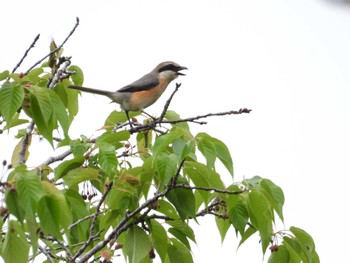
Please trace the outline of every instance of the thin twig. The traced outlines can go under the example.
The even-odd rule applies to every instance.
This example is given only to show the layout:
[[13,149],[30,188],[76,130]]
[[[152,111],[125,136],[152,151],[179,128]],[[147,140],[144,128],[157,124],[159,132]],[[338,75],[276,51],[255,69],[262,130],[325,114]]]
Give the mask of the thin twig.
[[244,189],[237,191],[224,190],[213,188],[203,187],[197,186],[193,186],[182,184],[178,184],[171,186],[174,188],[180,188],[192,190],[200,190],[214,192],[228,194],[233,195],[240,194],[248,190],[246,189]]
[[61,49],[71,36],[72,36],[76,29],[79,25],[79,19],[77,16],[76,20],[76,24],[75,25],[64,41],[63,41],[61,45],[60,45],[55,49],[53,50],[48,54],[38,61],[32,66],[27,70],[25,74],[28,74],[32,69],[43,61],[48,57],[50,56]]
[[33,41],[29,47],[25,52],[21,59],[15,67],[13,68],[12,73],[14,73],[19,67],[27,56],[30,50],[34,47],[36,42],[37,42],[40,37],[40,34],[38,34],[34,39]]
[[179,89],[181,87],[181,83],[176,83],[176,85],[175,89],[169,98],[166,102],[166,103],[162,112],[158,120],[158,122],[162,122],[165,115],[175,94]]
[[94,232],[93,234],[96,225],[97,217],[100,213],[100,208],[105,199],[112,188],[113,182],[112,182],[108,184],[108,185],[97,206],[96,207],[96,211],[94,214],[90,228],[89,237],[87,241],[84,244],[76,253],[71,259],[71,262],[75,262],[76,260],[85,250],[91,243],[94,239]]

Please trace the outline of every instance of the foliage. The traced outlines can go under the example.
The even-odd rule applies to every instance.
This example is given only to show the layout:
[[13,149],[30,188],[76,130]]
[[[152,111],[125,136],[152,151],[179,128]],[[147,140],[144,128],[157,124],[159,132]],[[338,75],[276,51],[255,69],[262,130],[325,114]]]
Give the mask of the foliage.
[[[26,262],[31,259],[45,257],[48,262],[85,262],[93,258],[108,262],[121,252],[129,262],[151,262],[156,255],[163,262],[193,262],[191,247],[196,241],[195,233],[189,223],[200,217],[214,215],[218,231],[224,241],[228,229],[233,227],[242,244],[253,235],[259,235],[261,248],[265,255],[269,246],[271,251],[269,262],[319,262],[314,243],[310,235],[300,228],[294,227],[284,231],[274,231],[275,220],[283,220],[284,195],[282,189],[271,181],[257,176],[227,185],[221,180],[225,174],[233,177],[233,162],[228,148],[223,142],[204,132],[193,135],[186,120],[182,119],[174,112],[166,109],[164,119],[147,119],[142,123],[134,122],[135,129],[126,130],[124,114],[116,111],[111,113],[106,120],[103,133],[96,139],[79,138],[73,139],[69,136],[70,125],[78,112],[78,91],[67,89],[68,85],[81,85],[84,80],[82,70],[77,66],[70,66],[70,58],[60,56],[63,50],[52,44],[49,60],[25,73],[0,72],[0,114],[2,130],[18,128],[17,145],[13,151],[12,163],[7,178],[2,178],[0,186],[5,205],[1,208],[1,224],[3,236],[0,246],[0,256],[7,262]],[[33,169],[25,165],[31,145],[31,136],[42,136],[54,149],[66,147],[66,152],[45,160]],[[218,162],[226,169],[221,172],[217,169]]]

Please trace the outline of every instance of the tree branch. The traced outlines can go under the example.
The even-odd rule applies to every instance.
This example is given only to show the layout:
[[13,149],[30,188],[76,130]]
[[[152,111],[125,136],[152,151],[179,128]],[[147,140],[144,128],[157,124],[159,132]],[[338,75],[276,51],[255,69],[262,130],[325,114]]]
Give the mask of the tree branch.
[[16,66],[13,68],[12,73],[14,73],[19,67],[27,56],[30,50],[34,47],[36,42],[37,42],[40,37],[40,34],[38,34],[34,39],[30,46],[29,47],[25,52],[24,54]]
[[72,36],[76,29],[79,25],[79,19],[77,16],[76,20],[76,24],[75,25],[66,38],[62,43],[62,44],[57,47],[57,48],[53,50],[41,59],[38,61],[32,66],[27,70],[25,74],[27,74],[36,66],[45,60],[45,59],[61,49],[71,36]]

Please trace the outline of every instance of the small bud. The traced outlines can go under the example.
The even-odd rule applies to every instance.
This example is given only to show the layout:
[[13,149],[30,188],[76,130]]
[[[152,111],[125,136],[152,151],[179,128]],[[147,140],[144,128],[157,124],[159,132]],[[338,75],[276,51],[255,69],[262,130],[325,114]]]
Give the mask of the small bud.
[[7,162],[6,160],[3,160],[2,165],[5,166],[6,166]]
[[26,75],[22,72],[18,74],[19,79],[20,78],[22,78]]
[[131,121],[135,123],[139,122],[138,121],[137,118],[133,117],[132,119],[131,117]]

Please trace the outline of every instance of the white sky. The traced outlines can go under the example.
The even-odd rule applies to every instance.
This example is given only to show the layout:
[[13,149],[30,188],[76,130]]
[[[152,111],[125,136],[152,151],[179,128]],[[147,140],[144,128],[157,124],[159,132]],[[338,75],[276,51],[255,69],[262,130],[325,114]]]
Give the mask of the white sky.
[[[254,109],[249,115],[212,118],[206,126],[191,125],[193,132],[204,131],[224,141],[231,150],[235,166],[235,181],[258,175],[272,180],[284,190],[286,201],[284,212],[286,229],[293,225],[303,228],[313,236],[322,262],[343,262],[348,256],[346,239],[350,233],[347,223],[350,219],[347,209],[349,200],[350,98],[349,86],[350,82],[350,6],[337,1],[313,0],[276,1],[272,0],[188,1],[81,1],[23,1],[15,0],[2,3],[1,26],[0,71],[14,67],[37,34],[41,32],[41,38],[19,71],[24,71],[47,52],[51,36],[60,44],[73,27],[77,15],[80,19],[80,26],[65,47],[65,55],[73,55],[73,64],[79,65],[85,72],[85,85],[97,88],[115,90],[131,82],[149,71],[161,61],[172,60],[189,68],[187,76],[177,80],[183,84],[170,107],[185,117],[214,112],[236,110],[242,107]],[[261,250],[257,239],[244,245],[236,253],[237,241],[232,230],[222,246],[212,218],[198,221],[203,225],[196,232],[198,246],[194,246],[194,258],[196,262],[230,261],[239,262],[263,262]],[[109,113],[117,107],[106,98],[84,94],[81,100],[79,116],[72,126],[72,134],[94,135]],[[37,149],[33,149],[28,165],[37,165],[48,157],[41,152],[49,148],[42,143]],[[0,160],[11,158],[12,146],[8,144],[9,139],[4,133],[0,138]],[[158,115],[174,87],[173,83],[157,104],[147,109],[150,113]]]

